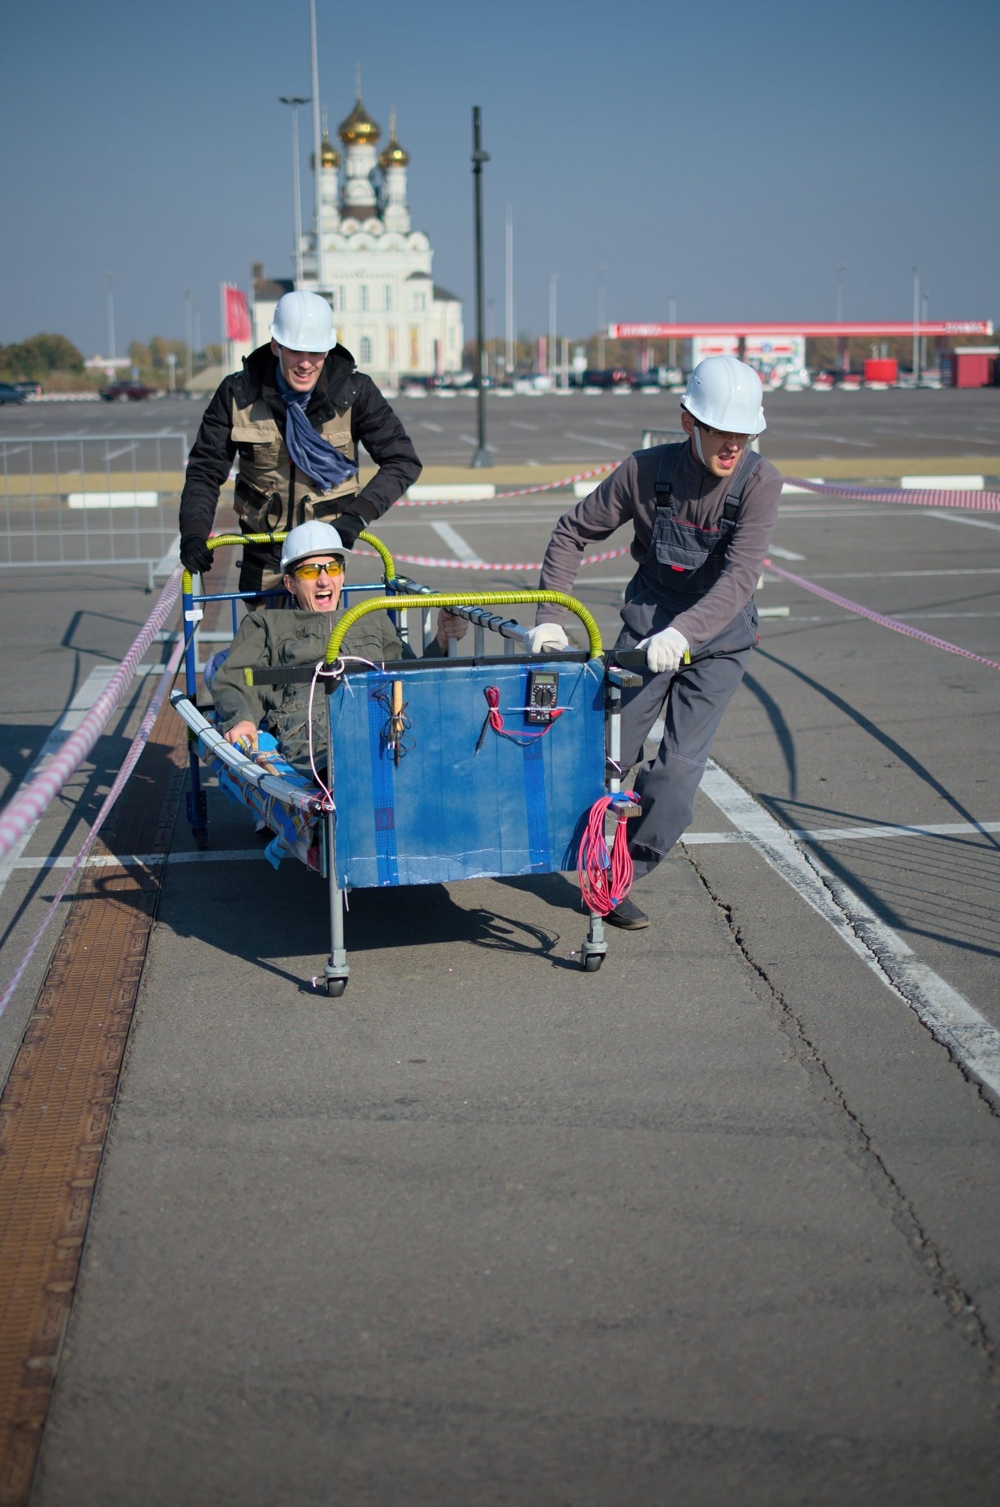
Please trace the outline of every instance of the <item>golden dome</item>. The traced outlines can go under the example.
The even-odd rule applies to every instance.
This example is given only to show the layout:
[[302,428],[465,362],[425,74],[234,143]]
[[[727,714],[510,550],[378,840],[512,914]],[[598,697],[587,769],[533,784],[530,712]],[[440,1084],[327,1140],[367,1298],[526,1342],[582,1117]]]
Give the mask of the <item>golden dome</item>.
[[[340,154],[330,141],[328,131],[324,126],[320,151],[321,166],[325,169],[331,168],[336,169],[340,168],[341,159]],[[311,168],[315,171],[315,153],[309,155]]]
[[390,138],[386,148],[380,155],[379,160],[380,166],[385,170],[391,167],[398,167],[405,168],[410,162],[409,154],[405,150],[398,142],[396,131],[396,119],[395,108],[393,108],[390,117]]
[[341,124],[338,130],[339,139],[345,146],[353,144],[375,144],[381,136],[380,128],[364,109],[360,95],[358,95],[354,108],[351,113]]

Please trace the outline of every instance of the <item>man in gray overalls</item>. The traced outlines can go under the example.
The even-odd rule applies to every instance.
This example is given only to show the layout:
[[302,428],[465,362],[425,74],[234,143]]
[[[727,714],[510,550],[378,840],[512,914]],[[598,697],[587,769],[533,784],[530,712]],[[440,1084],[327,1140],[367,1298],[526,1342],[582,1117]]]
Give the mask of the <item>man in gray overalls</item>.
[[[642,758],[644,740],[663,709],[665,731],[655,757],[643,763],[635,784],[643,812],[631,826],[629,847],[637,879],[653,871],[690,823],[697,790],[721,717],[742,677],[759,632],[753,593],[776,519],[782,484],[780,473],[750,448],[750,439],[765,430],[760,379],[751,367],[729,355],[702,360],[691,375],[681,405],[681,421],[688,441],[635,452],[590,495],[560,518],[545,554],[539,588],[571,592],[583,551],[630,521],[634,533],[630,551],[638,567],[625,592],[617,649],[645,648],[647,668],[640,688],[624,697],[622,719],[622,772]],[[533,653],[568,647],[559,609],[543,604],[525,641]],[[628,897],[606,919],[629,930],[647,926],[650,920]]]

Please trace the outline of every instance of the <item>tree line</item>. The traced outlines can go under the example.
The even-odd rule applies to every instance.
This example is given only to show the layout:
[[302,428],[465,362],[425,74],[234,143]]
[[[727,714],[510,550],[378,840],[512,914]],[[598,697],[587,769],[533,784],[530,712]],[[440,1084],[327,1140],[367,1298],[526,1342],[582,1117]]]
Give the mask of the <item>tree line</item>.
[[[86,370],[83,355],[73,343],[60,334],[40,333],[20,342],[0,347],[0,381],[32,381],[41,383],[44,389],[51,391],[96,390],[108,381],[103,370]],[[171,386],[171,355],[175,358],[176,387],[183,388],[188,372],[188,347],[186,343],[155,335],[147,343],[136,341],[130,343],[127,354],[138,379],[150,387],[166,389]],[[222,348],[216,344],[207,346],[203,351],[191,353],[191,372],[196,375],[207,366],[222,363]]]

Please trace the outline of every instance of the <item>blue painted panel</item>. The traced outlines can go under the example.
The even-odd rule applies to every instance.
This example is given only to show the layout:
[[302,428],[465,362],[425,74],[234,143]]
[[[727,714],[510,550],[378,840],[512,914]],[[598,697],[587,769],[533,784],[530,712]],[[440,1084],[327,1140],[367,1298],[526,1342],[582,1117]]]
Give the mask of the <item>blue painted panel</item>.
[[[532,660],[470,666],[426,665],[351,676],[328,698],[336,806],[336,872],[340,886],[358,888],[445,882],[476,877],[552,872],[575,868],[581,823],[591,805],[604,794],[603,665]],[[525,720],[529,668],[559,672],[558,704],[569,709],[539,738],[525,739],[534,730]],[[402,681],[408,720],[407,749],[397,766],[385,738],[393,680]],[[478,754],[476,748],[488,710],[484,689],[496,686],[505,728],[525,742],[524,748],[488,729]]]

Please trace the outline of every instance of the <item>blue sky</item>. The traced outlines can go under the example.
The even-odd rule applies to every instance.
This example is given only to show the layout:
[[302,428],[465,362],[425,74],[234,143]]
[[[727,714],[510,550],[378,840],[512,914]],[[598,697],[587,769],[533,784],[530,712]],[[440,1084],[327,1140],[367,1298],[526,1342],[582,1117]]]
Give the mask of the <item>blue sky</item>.
[[[999,319],[1000,113],[996,82],[1000,13],[996,0],[873,0],[863,3],[604,0],[429,0],[364,7],[317,0],[321,93],[334,129],[352,106],[355,62],[361,62],[365,105],[387,131],[390,105],[397,106],[400,139],[411,155],[410,200],[414,224],[432,238],[435,280],[466,299],[466,330],[472,329],[471,106],[482,105],[486,148],[487,284],[498,334],[503,330],[504,205],[514,204],[517,326],[537,332],[547,327],[549,277],[558,271],[560,331],[584,336],[597,326],[598,268],[605,265],[608,319],[665,319],[671,293],[682,319],[834,317],[836,266],[842,262],[845,317],[908,319],[916,264],[934,317]],[[277,96],[310,92],[308,0],[177,0],[162,6],[143,0],[31,0],[6,7],[0,63],[0,344],[44,330],[64,333],[87,353],[106,347],[107,271],[114,271],[117,342],[184,334],[184,289],[201,303],[203,340],[218,339],[220,280],[248,287],[250,263],[262,260],[273,275],[290,275],[293,214],[290,113]],[[303,205],[311,213],[312,178],[303,172]],[[307,168],[312,124],[300,113]]]

